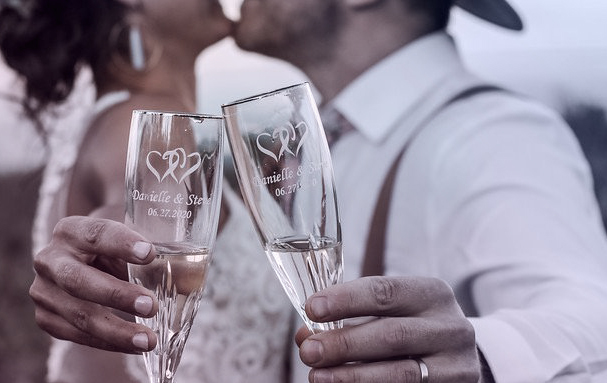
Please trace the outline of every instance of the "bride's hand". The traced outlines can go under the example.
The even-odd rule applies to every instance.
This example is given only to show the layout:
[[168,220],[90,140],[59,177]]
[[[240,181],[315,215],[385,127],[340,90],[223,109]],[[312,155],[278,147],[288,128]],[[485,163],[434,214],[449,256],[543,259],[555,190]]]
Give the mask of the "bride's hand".
[[120,223],[105,219],[73,216],[62,219],[56,226],[50,244],[34,256],[35,277],[29,293],[34,302],[36,322],[40,327],[54,337],[102,349],[132,353],[152,350],[156,344],[156,335],[148,328],[116,315],[114,309],[125,313],[146,317],[153,317],[159,306],[151,291],[126,281],[126,262],[144,264],[151,262],[155,255],[154,247],[138,234]]

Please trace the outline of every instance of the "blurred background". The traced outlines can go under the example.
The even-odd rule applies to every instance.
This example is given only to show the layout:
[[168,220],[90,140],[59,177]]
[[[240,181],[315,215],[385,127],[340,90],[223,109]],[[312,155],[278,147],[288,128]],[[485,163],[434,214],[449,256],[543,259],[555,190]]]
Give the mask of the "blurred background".
[[[607,192],[604,179],[607,175],[607,26],[607,3],[603,0],[509,0],[525,21],[525,31],[521,33],[508,32],[479,21],[460,10],[454,9],[451,30],[457,41],[467,65],[482,76],[548,104],[559,111],[567,119],[578,136],[592,167],[595,177],[595,187],[603,212],[607,212]],[[31,383],[44,382],[47,339],[34,323],[33,307],[27,294],[32,278],[30,231],[46,156],[45,144],[32,125],[24,119],[15,98],[20,94],[19,81],[0,59],[0,383]],[[306,80],[303,74],[288,64],[238,50],[228,38],[206,51],[197,62],[199,107],[200,112],[218,114],[222,103]],[[67,120],[81,116],[94,98],[87,73],[83,73],[75,92],[56,116],[49,116],[48,122],[55,127],[54,138],[70,133],[60,130]],[[238,17],[239,0],[223,0],[226,12],[234,18]]]

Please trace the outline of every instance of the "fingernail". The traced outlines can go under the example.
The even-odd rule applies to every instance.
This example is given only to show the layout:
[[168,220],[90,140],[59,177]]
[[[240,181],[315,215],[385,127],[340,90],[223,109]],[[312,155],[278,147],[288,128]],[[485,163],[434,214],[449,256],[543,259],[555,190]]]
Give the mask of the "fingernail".
[[139,333],[132,337],[132,344],[141,350],[147,351],[149,342],[148,337],[146,333]]
[[136,257],[142,260],[146,258],[149,254],[151,250],[152,246],[150,243],[144,242],[136,242],[133,247],[133,251]]
[[311,339],[307,339],[309,340],[304,341],[302,345],[300,350],[301,358],[306,364],[311,365],[319,362],[322,358],[323,350],[323,346],[321,342]]
[[153,306],[153,301],[151,297],[147,296],[139,296],[135,301],[134,308],[138,314],[147,316],[151,313]]
[[315,317],[320,320],[329,315],[329,311],[328,302],[326,297],[316,297],[311,299],[310,307]]

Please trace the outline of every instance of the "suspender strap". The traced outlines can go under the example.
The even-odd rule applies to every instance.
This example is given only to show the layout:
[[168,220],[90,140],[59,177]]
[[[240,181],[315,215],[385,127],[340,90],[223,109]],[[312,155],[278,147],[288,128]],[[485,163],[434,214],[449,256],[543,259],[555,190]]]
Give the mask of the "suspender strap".
[[387,224],[397,170],[405,153],[415,139],[421,131],[436,115],[439,112],[449,105],[466,98],[488,91],[498,91],[502,88],[490,85],[478,85],[466,89],[455,95],[437,107],[434,113],[429,114],[427,118],[422,121],[415,128],[409,139],[405,144],[394,160],[388,172],[381,190],[378,196],[374,213],[369,230],[366,245],[361,275],[364,276],[379,275],[383,275],[385,270],[385,249],[387,241]]
[[362,272],[362,276],[383,275],[385,268],[384,264],[386,240],[386,231],[388,211],[391,204],[392,194],[394,187],[394,181],[396,177],[396,172],[399,166],[401,160],[406,150],[401,150],[392,164],[389,171],[377,200],[367,239],[365,254],[363,261]]

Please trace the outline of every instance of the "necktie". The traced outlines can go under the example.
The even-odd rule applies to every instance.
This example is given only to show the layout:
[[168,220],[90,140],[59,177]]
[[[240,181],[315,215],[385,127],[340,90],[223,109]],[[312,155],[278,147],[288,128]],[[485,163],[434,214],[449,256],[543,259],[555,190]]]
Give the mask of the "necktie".
[[327,106],[319,111],[322,122],[329,147],[332,147],[342,135],[354,129],[351,123],[337,110],[331,106]]

